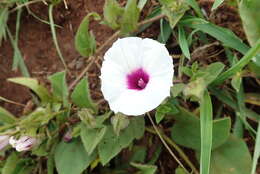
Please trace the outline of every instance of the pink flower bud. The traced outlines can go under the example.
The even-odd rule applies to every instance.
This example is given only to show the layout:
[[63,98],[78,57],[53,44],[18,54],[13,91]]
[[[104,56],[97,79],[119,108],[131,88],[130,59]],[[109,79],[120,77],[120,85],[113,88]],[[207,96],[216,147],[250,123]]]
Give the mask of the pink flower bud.
[[72,134],[70,130],[68,131],[67,131],[63,137],[63,140],[66,142],[70,142],[72,139],[72,137],[73,139]]
[[23,136],[18,139],[16,139],[12,136],[9,141],[10,145],[18,151],[18,152],[25,151],[32,149],[34,146],[38,144],[38,140],[35,138],[28,136]]
[[0,138],[0,150],[4,149],[9,143],[9,140],[10,136],[6,135],[1,135]]

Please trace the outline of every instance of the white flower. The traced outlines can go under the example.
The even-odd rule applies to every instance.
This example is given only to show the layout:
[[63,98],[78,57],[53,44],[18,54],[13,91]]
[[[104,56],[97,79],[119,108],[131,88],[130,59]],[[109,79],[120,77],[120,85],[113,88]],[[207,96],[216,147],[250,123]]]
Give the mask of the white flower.
[[136,37],[126,37],[128,38],[118,39],[106,53],[104,59],[101,70],[101,89],[105,99],[107,100],[111,109],[115,112],[120,112],[127,115],[141,115],[156,108],[166,97],[170,95],[170,87],[172,86],[173,72],[174,74],[173,65],[173,61],[164,45],[154,40],[148,38],[144,39]]
[[9,140],[10,136],[6,135],[1,135],[0,138],[0,150],[4,149],[9,143]]
[[37,139],[29,136],[23,136],[18,139],[16,139],[12,136],[9,141],[9,144],[19,152],[24,151],[30,150],[31,149],[38,143]]

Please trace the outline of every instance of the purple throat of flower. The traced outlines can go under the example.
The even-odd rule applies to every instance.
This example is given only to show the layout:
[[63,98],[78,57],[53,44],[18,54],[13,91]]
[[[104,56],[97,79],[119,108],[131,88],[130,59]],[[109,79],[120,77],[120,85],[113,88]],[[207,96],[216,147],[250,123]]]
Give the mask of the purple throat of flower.
[[149,75],[143,68],[139,68],[135,70],[128,74],[127,75],[126,80],[127,78],[127,88],[133,90],[140,90],[138,91],[145,89],[145,88],[147,85],[149,81]]

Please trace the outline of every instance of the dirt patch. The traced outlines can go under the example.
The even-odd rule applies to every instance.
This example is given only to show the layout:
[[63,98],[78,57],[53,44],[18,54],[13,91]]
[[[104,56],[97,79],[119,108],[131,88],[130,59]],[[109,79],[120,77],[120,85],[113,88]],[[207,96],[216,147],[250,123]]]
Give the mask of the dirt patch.
[[[24,10],[22,16],[19,43],[19,47],[32,77],[36,77],[46,84],[46,77],[52,73],[64,70],[64,68],[57,54],[56,48],[55,48],[49,25],[43,23],[36,19]],[[53,13],[54,19],[56,24],[63,28],[56,28],[57,38],[62,52],[66,62],[71,72],[71,76],[68,76],[68,81],[70,81],[76,77],[86,64],[86,59],[80,56],[75,49],[74,44],[74,37],[81,20],[90,12],[94,11],[102,15],[104,0],[93,1],[89,0],[86,1],[80,0],[67,1],[68,5],[68,9],[65,9],[64,5],[61,4],[54,8]],[[11,70],[12,62],[13,50],[9,42],[5,40],[0,49],[1,50],[0,57],[0,95],[14,101],[21,103],[26,103],[30,98],[29,91],[17,85],[12,84],[6,81],[7,78],[19,76],[22,74]],[[101,26],[97,21],[90,21],[90,28],[95,34],[98,46],[114,32],[102,24]],[[48,21],[48,7],[42,3],[38,3],[30,6],[30,10],[36,15],[42,19]],[[21,107],[4,103],[0,104],[15,114],[21,113]],[[10,16],[9,25],[13,34],[15,30],[16,15],[15,13]],[[92,89],[97,88],[97,86],[90,85]]]

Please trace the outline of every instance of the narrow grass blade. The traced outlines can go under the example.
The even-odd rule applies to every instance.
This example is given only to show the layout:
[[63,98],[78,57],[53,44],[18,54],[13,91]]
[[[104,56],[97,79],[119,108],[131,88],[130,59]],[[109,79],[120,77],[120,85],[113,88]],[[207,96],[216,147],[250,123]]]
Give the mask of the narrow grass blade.
[[253,159],[253,163],[252,167],[251,174],[255,174],[256,168],[258,161],[258,159],[260,155],[260,123],[259,121],[258,126],[257,135],[256,140],[254,152]]
[[185,32],[182,26],[178,26],[178,34],[179,44],[183,53],[185,56],[186,57],[189,59],[191,58],[190,55],[189,47],[188,42],[185,35]]
[[245,66],[250,62],[250,60],[254,58],[260,50],[260,39],[259,39],[254,47],[251,48],[237,63],[219,76],[211,85],[212,86],[220,85],[221,84],[226,80],[232,76],[236,73],[238,72]]
[[203,32],[206,33],[220,41],[226,46],[234,49],[242,53],[242,54],[246,54],[249,49],[249,47],[245,44],[243,43],[241,39],[234,34],[231,30],[215,25],[203,19],[191,16],[186,16],[180,21],[180,25],[181,24],[194,29],[198,29]]
[[56,35],[55,27],[53,17],[53,6],[52,3],[49,7],[49,16],[51,31],[54,43],[58,54],[66,70],[68,70],[68,69],[63,56],[61,52],[60,47],[59,47]]
[[204,95],[201,101],[200,108],[200,114],[201,134],[201,145],[200,164],[200,174],[209,174],[210,162],[211,155],[212,141],[212,122],[213,124],[212,115],[212,104],[211,99],[209,95],[208,91],[205,91]]
[[9,12],[8,7],[1,7],[0,10],[0,46],[1,44],[2,39],[5,39],[6,37],[6,32],[7,22],[9,14]]
[[211,11],[212,11],[218,8],[224,1],[225,0],[215,0],[213,5],[211,9]]
[[29,72],[26,66],[21,53],[18,47],[17,42],[16,44],[9,29],[7,27],[7,32],[11,43],[13,48],[14,48],[14,52],[18,52],[16,53],[17,55],[17,59],[19,59],[19,68],[23,76],[27,77],[31,77],[30,76]]
[[[20,22],[21,18],[22,8],[20,8],[20,10],[19,8],[17,12],[16,25],[16,31],[14,41],[16,45],[18,45],[19,37]],[[13,62],[12,66],[12,70],[16,70],[18,67],[20,58],[19,60],[19,53],[16,51],[14,51]]]
[[166,44],[166,43],[170,37],[171,34],[173,30],[172,29],[169,23],[170,22],[165,21],[167,20],[161,19],[160,22],[160,33],[157,40],[162,43],[165,44]]
[[193,8],[195,12],[200,18],[204,18],[203,14],[196,0],[186,0],[186,3]]

